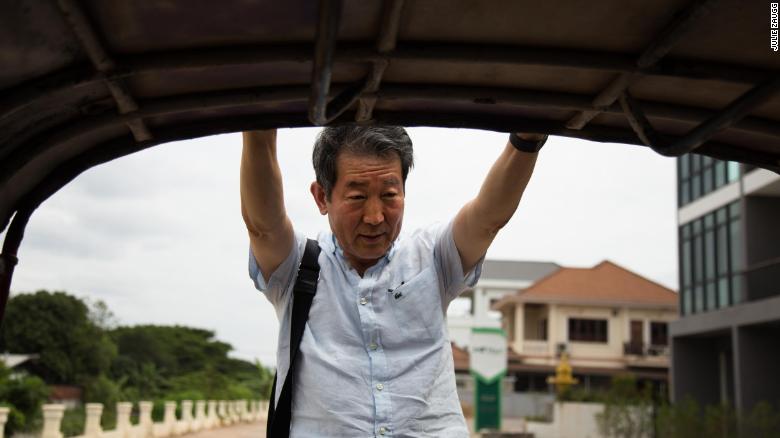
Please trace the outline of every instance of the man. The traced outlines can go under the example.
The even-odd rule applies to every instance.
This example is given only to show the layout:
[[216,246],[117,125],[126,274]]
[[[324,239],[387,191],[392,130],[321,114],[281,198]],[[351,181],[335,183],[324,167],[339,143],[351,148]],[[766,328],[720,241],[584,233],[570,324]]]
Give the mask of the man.
[[[513,214],[532,173],[538,150],[547,137],[527,133],[513,136],[489,172],[477,197],[469,202],[447,224],[416,231],[409,238],[398,239],[404,212],[405,181],[413,162],[411,140],[401,127],[351,125],[322,129],[312,155],[317,180],[311,184],[311,192],[321,214],[328,216],[331,231],[318,235],[320,277],[296,361],[291,428],[291,437],[469,437],[457,394],[451,350],[445,320],[447,306],[460,292],[476,283],[487,248]],[[245,132],[241,168],[242,213],[250,235],[250,277],[274,306],[281,324],[277,354],[277,398],[289,367],[291,292],[307,237],[295,232],[285,211],[281,174],[276,157],[276,130]]]

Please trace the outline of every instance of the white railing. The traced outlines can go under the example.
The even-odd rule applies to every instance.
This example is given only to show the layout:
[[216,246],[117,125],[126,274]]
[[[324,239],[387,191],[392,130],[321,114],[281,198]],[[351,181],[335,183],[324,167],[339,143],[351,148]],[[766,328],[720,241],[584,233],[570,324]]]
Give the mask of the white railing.
[[8,418],[8,416],[10,409],[6,407],[0,407],[0,438],[4,437],[4,428]]
[[543,340],[530,340],[526,339],[521,343],[522,349],[522,354],[541,355],[550,355],[550,342]]
[[[103,405],[99,403],[87,403],[84,434],[73,438],[152,438],[176,436],[241,423],[249,423],[267,420],[267,401],[254,400],[210,401],[199,400],[195,402],[193,415],[193,402],[189,400],[181,401],[181,418],[176,419],[176,402],[171,401],[165,402],[163,422],[154,423],[151,416],[153,404],[149,401],[139,402],[139,416],[137,425],[131,423],[132,402],[117,402],[117,414],[116,429],[104,432],[101,427],[101,420]],[[46,404],[42,406],[44,423],[40,438],[62,438],[61,425],[65,410],[65,406],[61,404]],[[0,407],[0,438],[4,438],[4,429],[9,409]]]

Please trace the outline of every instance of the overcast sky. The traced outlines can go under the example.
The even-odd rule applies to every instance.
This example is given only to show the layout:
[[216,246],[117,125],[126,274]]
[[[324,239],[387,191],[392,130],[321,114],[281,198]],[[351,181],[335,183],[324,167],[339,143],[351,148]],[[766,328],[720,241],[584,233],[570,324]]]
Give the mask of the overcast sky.
[[[216,330],[217,337],[235,346],[235,356],[273,365],[278,324],[271,305],[254,289],[247,275],[248,238],[240,215],[239,182],[240,133],[162,145],[89,170],[48,200],[34,213],[19,252],[20,261],[13,279],[12,294],[42,289],[65,290],[76,295],[105,301],[122,324],[183,324]],[[591,267],[605,258],[676,291],[677,283],[675,160],[657,155],[646,148],[552,137],[540,154],[533,177],[516,214],[490,248],[487,258],[554,262],[568,267]],[[489,167],[505,145],[506,135],[483,131],[423,128],[409,129],[415,148],[415,167],[408,178],[404,224],[405,233],[431,222],[449,220],[465,202],[475,195]],[[329,225],[317,210],[307,188],[314,178],[310,160],[316,129],[294,129],[279,132],[279,157],[284,177],[286,205],[294,226],[311,237]]]

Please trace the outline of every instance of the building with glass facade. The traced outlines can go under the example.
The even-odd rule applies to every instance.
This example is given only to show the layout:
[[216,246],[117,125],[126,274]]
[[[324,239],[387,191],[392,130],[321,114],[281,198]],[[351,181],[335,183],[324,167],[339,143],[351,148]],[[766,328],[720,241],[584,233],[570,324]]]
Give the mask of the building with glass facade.
[[780,313],[780,175],[769,171],[692,154],[677,159],[680,292],[680,319],[670,325],[672,352],[672,398],[678,400],[690,396],[704,404],[727,403],[743,412],[751,409],[758,401],[765,400],[774,403],[780,400]]

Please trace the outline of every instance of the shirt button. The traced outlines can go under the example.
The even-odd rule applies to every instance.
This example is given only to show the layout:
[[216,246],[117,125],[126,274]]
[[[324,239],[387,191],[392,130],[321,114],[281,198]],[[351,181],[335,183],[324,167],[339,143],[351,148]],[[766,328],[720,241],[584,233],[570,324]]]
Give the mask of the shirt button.
[[382,383],[378,383],[376,386],[376,389],[380,391],[383,390],[384,387]]
[[367,303],[367,299],[365,297],[361,297],[360,302],[361,305],[366,305]]
[[378,347],[379,346],[375,343],[371,343],[370,345],[369,343],[369,348],[372,350],[376,350]]
[[385,435],[386,431],[386,428],[384,427],[380,427],[379,430],[379,434],[381,435]]

